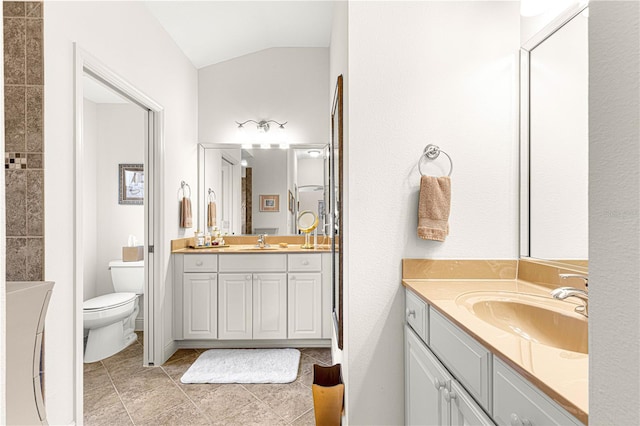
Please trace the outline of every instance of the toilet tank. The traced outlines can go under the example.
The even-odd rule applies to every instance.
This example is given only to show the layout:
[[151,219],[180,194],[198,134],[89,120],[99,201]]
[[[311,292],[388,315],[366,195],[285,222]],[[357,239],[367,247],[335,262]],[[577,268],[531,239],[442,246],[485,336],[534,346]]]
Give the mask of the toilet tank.
[[143,294],[145,282],[144,277],[144,261],[126,262],[119,260],[114,260],[109,262],[109,267],[115,292],[132,292],[138,294]]

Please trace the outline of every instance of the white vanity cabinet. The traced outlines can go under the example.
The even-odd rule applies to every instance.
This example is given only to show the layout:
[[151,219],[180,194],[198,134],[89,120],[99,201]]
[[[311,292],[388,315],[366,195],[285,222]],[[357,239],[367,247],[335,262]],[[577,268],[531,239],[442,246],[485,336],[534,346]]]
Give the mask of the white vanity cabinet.
[[185,339],[194,338],[198,339],[202,338],[217,339],[217,274],[213,273],[185,273],[183,276],[183,290],[184,304],[185,308],[183,312],[183,335]]
[[579,421],[501,360],[491,354],[486,348],[443,315],[407,289],[406,297],[405,355],[405,423],[412,425],[493,425],[535,426],[540,425],[582,425]]
[[219,307],[218,311],[219,325],[219,339],[285,339],[287,335],[287,286],[286,273],[263,273],[259,274],[237,273],[219,273]]
[[570,415],[556,403],[550,399],[530,383],[500,360],[495,357],[494,362],[494,417],[496,424],[501,425],[530,426],[539,425],[582,425],[579,421]]
[[268,252],[264,253],[187,253],[174,255],[174,316],[173,327],[175,340],[217,340],[223,345],[222,341],[244,341],[243,345],[249,345],[251,340],[269,340],[273,343],[282,344],[289,340],[307,340],[316,345],[323,345],[331,336],[332,299],[331,276],[331,253],[278,253]]
[[217,296],[218,292],[217,285],[217,255],[192,254],[179,257],[174,264],[180,271],[180,280],[181,284],[179,293],[174,293],[174,297],[179,304],[179,309],[175,309],[180,321],[174,321],[174,333],[184,339],[217,339]]
[[238,254],[236,255],[222,255],[219,259],[219,307],[218,311],[219,327],[219,339],[286,339],[287,335],[287,254]]
[[492,421],[467,392],[455,379],[423,342],[419,338],[411,328],[405,325],[405,363],[406,425],[493,425]]

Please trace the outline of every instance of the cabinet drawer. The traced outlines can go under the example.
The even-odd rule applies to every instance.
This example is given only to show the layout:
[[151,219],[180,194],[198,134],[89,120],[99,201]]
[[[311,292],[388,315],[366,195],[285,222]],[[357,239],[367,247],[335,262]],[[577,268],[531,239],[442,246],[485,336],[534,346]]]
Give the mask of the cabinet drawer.
[[494,390],[494,400],[493,417],[497,425],[525,424],[540,425],[581,425],[581,423],[543,393],[497,358],[494,358],[493,382]]
[[288,270],[293,272],[302,271],[321,271],[322,264],[321,259],[321,254],[288,254]]
[[217,255],[205,254],[184,254],[184,272],[217,272]]
[[481,405],[485,409],[490,412],[491,408],[491,361],[492,357],[489,351],[431,307],[429,307],[429,342],[432,349],[458,380]]
[[425,303],[409,290],[406,290],[406,309],[405,314],[407,322],[424,342],[428,344],[429,343],[428,334],[428,327],[426,326],[427,306]]
[[219,263],[219,272],[247,272],[251,273],[258,272],[286,272],[287,268],[287,254],[230,254],[226,255],[220,255]]

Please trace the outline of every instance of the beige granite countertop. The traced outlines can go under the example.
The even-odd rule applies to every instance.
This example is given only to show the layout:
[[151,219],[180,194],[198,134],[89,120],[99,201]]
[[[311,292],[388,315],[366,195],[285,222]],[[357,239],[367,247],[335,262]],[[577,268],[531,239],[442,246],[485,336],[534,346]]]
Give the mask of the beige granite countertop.
[[181,248],[172,250],[172,253],[193,254],[193,253],[206,254],[230,254],[263,253],[267,254],[288,253],[316,253],[331,252],[331,246],[327,245],[318,245],[317,248],[311,249],[302,249],[300,244],[290,244],[286,247],[281,247],[277,244],[273,244],[268,248],[261,249],[257,248],[255,244],[246,245],[240,244],[232,244],[227,247],[215,248],[216,247],[206,248]]
[[[521,374],[583,423],[588,424],[588,354],[569,351],[533,342],[493,326],[479,318],[457,301],[458,297],[466,293],[482,291],[517,292],[549,297],[549,288],[516,279],[403,279],[403,284],[449,319],[476,339],[494,354]],[[565,306],[569,315],[573,314],[573,305],[567,302]],[[557,303],[554,299],[549,298],[550,303]]]

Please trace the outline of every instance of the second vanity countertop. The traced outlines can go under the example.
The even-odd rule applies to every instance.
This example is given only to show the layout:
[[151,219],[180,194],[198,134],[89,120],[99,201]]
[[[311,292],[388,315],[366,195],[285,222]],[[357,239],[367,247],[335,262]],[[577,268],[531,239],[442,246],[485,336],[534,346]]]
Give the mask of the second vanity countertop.
[[227,247],[217,248],[213,247],[209,248],[181,248],[172,250],[172,253],[191,254],[223,254],[264,253],[264,254],[293,253],[316,253],[331,252],[331,245],[319,245],[313,249],[302,249],[300,244],[290,244],[286,247],[281,247],[276,243],[270,245],[270,247],[261,249],[255,246],[255,244],[231,244]]
[[[538,295],[548,297],[551,289],[520,280],[434,279],[403,279],[402,284],[482,344],[489,350],[516,370],[583,423],[588,424],[588,354],[564,350],[530,341],[488,324],[459,303],[457,299],[465,293],[476,292],[511,292]],[[572,315],[575,304],[566,302],[567,313]],[[550,298],[550,303],[557,302]]]

